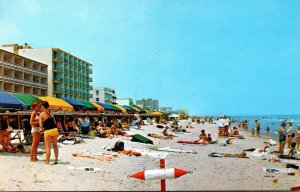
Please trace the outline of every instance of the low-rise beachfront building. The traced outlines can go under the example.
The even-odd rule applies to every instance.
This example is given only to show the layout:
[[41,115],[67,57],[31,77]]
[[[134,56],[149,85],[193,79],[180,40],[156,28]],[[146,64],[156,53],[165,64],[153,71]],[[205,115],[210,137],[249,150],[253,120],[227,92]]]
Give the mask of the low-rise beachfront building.
[[92,88],[91,84],[92,80],[91,73],[92,75],[92,64],[58,48],[33,48],[26,44],[20,47],[18,44],[7,44],[1,46],[5,49],[16,54],[44,63],[48,66],[48,96],[52,96],[58,98],[66,97],[71,99],[78,100],[89,101],[90,97],[90,91]]
[[171,113],[172,111],[172,107],[160,107],[160,111],[168,113]]
[[137,105],[147,110],[158,111],[159,109],[159,101],[157,99],[153,99],[152,98],[148,99],[144,99],[138,100],[136,101],[136,105]]
[[47,65],[43,63],[21,56],[12,52],[7,51],[0,48],[0,90],[9,92],[14,93],[22,93],[29,94],[37,96],[43,96],[47,95],[48,84],[47,83]]
[[131,98],[118,98],[116,101],[118,105],[123,105],[132,106],[133,104],[133,99]]
[[93,102],[101,102],[107,104],[117,104],[116,99],[117,101],[116,93],[114,89],[106,87],[95,87],[90,91],[91,97],[90,101]]
[[188,116],[188,113],[189,115],[188,110],[184,109],[178,109],[177,112],[177,114],[187,114]]

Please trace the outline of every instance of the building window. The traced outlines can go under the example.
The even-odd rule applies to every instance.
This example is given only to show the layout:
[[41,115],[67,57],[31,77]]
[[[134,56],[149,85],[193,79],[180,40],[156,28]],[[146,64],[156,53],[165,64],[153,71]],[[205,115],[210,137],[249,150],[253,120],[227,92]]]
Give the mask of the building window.
[[99,90],[96,90],[96,94],[98,97],[99,93]]
[[96,101],[99,102],[99,98],[96,98]]

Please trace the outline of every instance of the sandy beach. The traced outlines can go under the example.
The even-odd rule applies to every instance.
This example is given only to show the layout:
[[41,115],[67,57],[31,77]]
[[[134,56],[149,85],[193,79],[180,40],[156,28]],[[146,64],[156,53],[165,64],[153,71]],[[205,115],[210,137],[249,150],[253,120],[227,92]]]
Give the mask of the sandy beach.
[[[263,143],[268,138],[262,138],[252,137],[247,133],[243,133],[246,139],[234,139],[232,145],[220,146],[225,143],[225,139],[221,138],[218,144],[200,145],[195,145],[176,143],[180,139],[195,140],[197,139],[201,129],[205,129],[207,133],[212,133],[213,139],[217,139],[217,126],[214,124],[203,124],[192,123],[193,128],[187,130],[193,134],[177,134],[178,137],[170,140],[164,140],[156,138],[150,138],[154,141],[153,145],[130,141],[130,138],[120,137],[111,139],[94,137],[84,139],[82,143],[73,145],[59,144],[59,164],[55,165],[53,163],[54,154],[52,149],[51,165],[44,165],[43,162],[45,155],[38,155],[40,161],[35,163],[29,162],[29,154],[0,152],[1,179],[0,184],[0,191],[43,190],[95,190],[100,191],[104,190],[139,191],[149,190],[160,191],[160,180],[141,180],[128,177],[130,175],[143,170],[159,169],[159,157],[152,157],[159,154],[166,155],[166,168],[179,168],[194,172],[175,179],[171,179],[167,180],[167,190],[177,190],[181,191],[190,190],[289,190],[291,186],[300,185],[299,175],[290,175],[283,173],[265,173],[262,167],[281,168],[286,168],[286,163],[278,162],[271,162],[251,155],[247,152],[248,158],[235,158],[209,157],[208,154],[212,152],[229,153],[240,153],[242,150],[252,148],[262,148],[266,145]],[[75,152],[90,152],[117,155],[117,152],[107,151],[107,148],[112,148],[117,140],[121,140],[125,142],[125,148],[133,147],[143,150],[148,149],[148,155],[143,155],[138,157],[120,154],[111,161],[104,161],[93,159],[71,156]],[[162,130],[153,125],[144,125],[141,131],[133,128],[126,133],[133,134],[140,134],[145,136],[149,133],[160,133]],[[150,151],[150,147],[170,147],[175,149],[194,150],[198,154],[188,153],[181,153]],[[70,166],[77,167],[85,167],[100,168],[98,172],[94,172],[82,170],[74,170],[69,168]],[[181,125],[186,125],[188,121],[181,121]],[[278,146],[272,146],[272,150],[278,150]],[[41,151],[44,146],[40,144]],[[273,182],[276,178],[279,182]],[[266,177],[266,175],[275,177]]]

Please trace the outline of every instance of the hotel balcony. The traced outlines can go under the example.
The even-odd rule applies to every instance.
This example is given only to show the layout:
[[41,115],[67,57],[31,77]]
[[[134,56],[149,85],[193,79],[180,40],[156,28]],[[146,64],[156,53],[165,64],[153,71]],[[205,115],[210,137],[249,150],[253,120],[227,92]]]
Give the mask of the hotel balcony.
[[89,77],[89,82],[92,82],[93,81],[91,77]]
[[53,68],[53,72],[59,73],[57,72],[63,73],[63,69],[64,70],[62,66],[56,66]]
[[53,77],[53,82],[56,83],[60,83],[64,80],[63,79],[62,77],[55,77],[54,79]]
[[53,59],[55,62],[59,62],[63,61],[63,57],[58,55],[54,55]]
[[90,84],[89,86],[89,90],[92,90],[93,88]]
[[65,78],[63,80],[65,84],[69,84],[69,79]]
[[55,93],[63,93],[63,88],[55,87],[53,89],[54,94]]
[[92,74],[93,72],[93,71],[90,67],[88,71],[89,71],[89,74]]

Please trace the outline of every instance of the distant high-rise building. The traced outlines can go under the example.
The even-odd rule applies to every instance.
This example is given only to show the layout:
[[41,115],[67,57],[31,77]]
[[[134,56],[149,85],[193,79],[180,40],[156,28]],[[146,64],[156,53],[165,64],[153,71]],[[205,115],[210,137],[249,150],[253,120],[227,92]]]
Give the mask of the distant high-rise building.
[[160,107],[160,111],[170,113],[172,112],[172,107]]
[[65,97],[77,100],[89,101],[90,96],[89,92],[93,87],[89,84],[92,82],[92,78],[90,76],[92,73],[92,64],[89,63],[69,53],[58,48],[33,48],[26,44],[20,47],[18,44],[8,44],[6,45],[2,45],[3,49],[7,50],[16,54],[32,59],[48,65],[48,95],[59,98]]
[[140,106],[146,109],[147,110],[159,110],[159,101],[156,99],[140,99],[142,100],[137,100],[136,103],[136,105]]
[[94,87],[93,90],[90,91],[91,97],[90,101],[93,102],[99,102],[109,104],[117,104],[116,99],[117,99],[116,96],[115,90],[110,88],[104,87]]
[[29,94],[37,96],[43,96],[47,95],[47,90],[48,86],[47,81],[47,65],[16,54],[15,53],[0,49],[0,90],[15,93],[22,93]]
[[117,104],[119,105],[123,105],[132,106],[133,104],[133,99],[129,98],[120,98],[116,100]]

